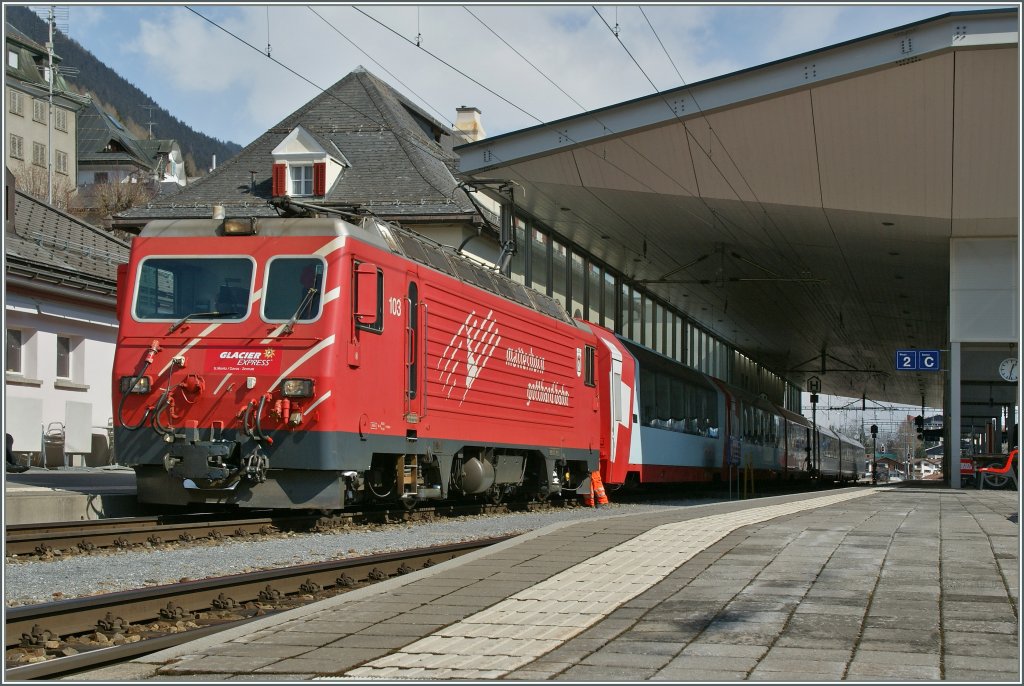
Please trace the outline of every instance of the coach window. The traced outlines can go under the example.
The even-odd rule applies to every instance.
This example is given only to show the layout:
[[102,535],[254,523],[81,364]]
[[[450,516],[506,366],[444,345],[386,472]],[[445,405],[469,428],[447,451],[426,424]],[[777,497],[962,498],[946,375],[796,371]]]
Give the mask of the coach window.
[[289,321],[294,317],[296,321],[312,321],[320,317],[325,269],[325,263],[319,258],[302,256],[304,257],[274,257],[268,263],[264,290],[263,307],[263,318],[268,321]]

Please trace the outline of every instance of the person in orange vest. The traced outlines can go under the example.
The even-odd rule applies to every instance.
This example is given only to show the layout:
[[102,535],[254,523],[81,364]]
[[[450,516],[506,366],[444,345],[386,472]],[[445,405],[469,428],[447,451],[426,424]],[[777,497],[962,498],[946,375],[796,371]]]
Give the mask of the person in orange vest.
[[593,495],[592,500],[598,508],[604,504],[609,504],[609,500],[606,494],[600,474],[600,470],[595,470],[591,475],[591,482]]

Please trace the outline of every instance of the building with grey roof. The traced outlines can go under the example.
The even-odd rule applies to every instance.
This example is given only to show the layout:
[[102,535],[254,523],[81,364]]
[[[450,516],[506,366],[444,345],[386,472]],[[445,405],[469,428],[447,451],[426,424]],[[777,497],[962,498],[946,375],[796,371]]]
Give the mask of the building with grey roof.
[[17,176],[19,188],[45,200],[48,196],[55,205],[67,207],[76,190],[75,172],[77,164],[76,112],[89,100],[70,91],[60,71],[60,55],[53,55],[52,113],[50,107],[49,56],[47,50],[7,22],[5,28],[5,96],[6,108],[4,113],[5,145],[5,165]]
[[223,205],[228,216],[273,216],[277,211],[267,203],[274,196],[284,196],[313,205],[372,213],[385,219],[399,222],[444,243],[456,245],[484,231],[487,225],[452,173],[457,160],[451,148],[464,141],[455,139],[453,131],[361,66],[283,119],[229,160],[173,197],[162,198],[114,215],[113,227],[136,232],[150,219],[210,217],[214,205]]
[[[14,451],[37,465],[59,466],[65,462],[64,448],[68,449],[68,463],[105,464],[110,458],[106,427],[111,416],[111,371],[118,323],[116,317],[117,265],[128,260],[129,245],[100,229],[13,188],[13,178],[8,170],[4,240],[6,337],[4,418],[6,431],[15,437]],[[59,434],[63,441],[51,440]]]

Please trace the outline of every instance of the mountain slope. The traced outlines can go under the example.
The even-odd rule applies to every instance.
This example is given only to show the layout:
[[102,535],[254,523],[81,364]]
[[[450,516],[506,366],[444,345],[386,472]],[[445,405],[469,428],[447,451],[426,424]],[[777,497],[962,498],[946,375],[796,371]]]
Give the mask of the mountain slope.
[[[241,151],[241,146],[232,142],[222,141],[196,131],[158,105],[153,99],[105,65],[77,42],[57,31],[54,38],[54,50],[63,59],[63,64],[78,69],[80,73],[68,82],[77,91],[91,95],[98,104],[112,113],[138,137],[144,139],[148,137],[148,122],[153,121],[155,138],[177,140],[186,160],[187,173],[191,176],[204,174],[212,165],[212,159],[215,154],[219,165]],[[5,8],[7,21],[42,46],[48,41],[47,24],[28,7],[9,5]],[[134,112],[144,113],[133,117]]]

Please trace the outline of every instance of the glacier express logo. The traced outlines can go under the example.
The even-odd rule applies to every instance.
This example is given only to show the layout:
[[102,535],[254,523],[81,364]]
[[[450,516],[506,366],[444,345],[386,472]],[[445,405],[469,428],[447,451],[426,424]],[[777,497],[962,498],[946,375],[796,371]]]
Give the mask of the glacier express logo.
[[443,352],[437,363],[442,390],[449,399],[455,389],[461,385],[465,389],[460,400],[461,405],[472,386],[493,355],[495,349],[501,339],[500,332],[492,310],[483,318],[477,317],[475,309],[467,317]]

